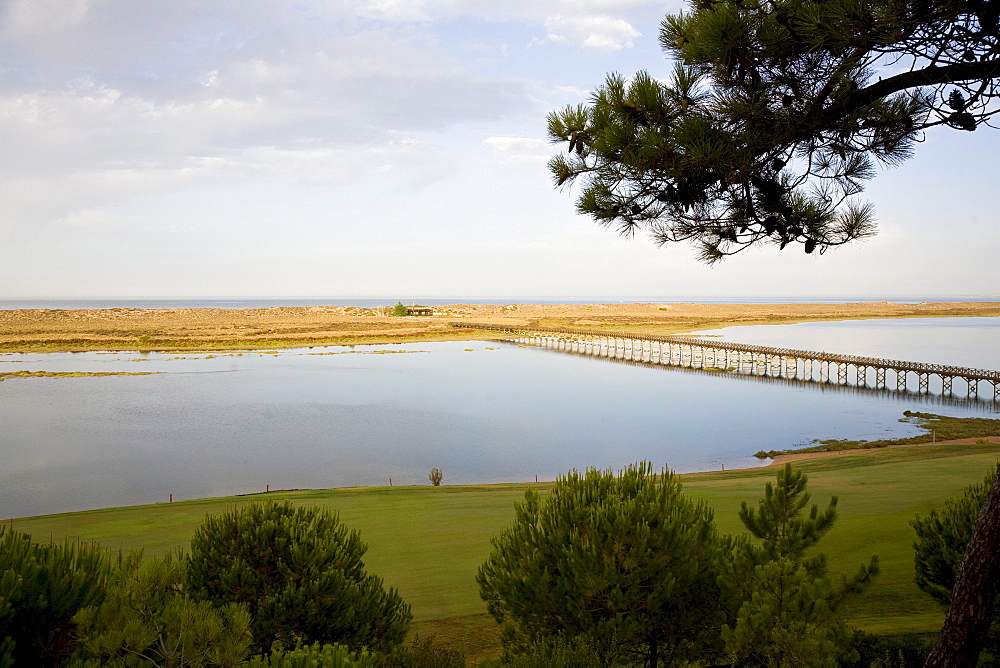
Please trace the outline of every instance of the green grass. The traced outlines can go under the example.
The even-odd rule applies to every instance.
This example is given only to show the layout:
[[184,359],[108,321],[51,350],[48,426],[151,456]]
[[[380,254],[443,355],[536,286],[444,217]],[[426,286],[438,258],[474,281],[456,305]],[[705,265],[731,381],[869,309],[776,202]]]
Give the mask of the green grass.
[[[337,510],[345,524],[358,529],[369,546],[366,564],[413,605],[416,632],[464,649],[472,660],[495,654],[499,645],[496,629],[479,598],[473,576],[490,551],[490,538],[513,519],[513,505],[529,484],[364,488],[272,492],[269,496],[303,504],[322,504]],[[840,520],[819,546],[828,555],[832,573],[853,570],[873,554],[879,554],[882,570],[874,584],[851,608],[852,623],[867,631],[888,634],[938,631],[944,615],[939,606],[913,585],[913,532],[908,523],[918,513],[925,513],[972,482],[979,482],[1000,456],[1000,446],[977,444],[872,450],[859,455],[799,462],[796,467],[808,472],[813,500],[825,506],[832,494],[839,497]],[[42,540],[76,537],[127,550],[142,547],[150,556],[186,544],[203,517],[252,500],[254,495],[113,509],[9,520],[10,526]],[[775,473],[774,468],[683,475],[685,491],[713,505],[720,531],[733,533],[741,530],[737,516],[741,501],[756,502]],[[531,484],[546,491],[553,483]]]
[[785,454],[839,451],[853,449],[869,449],[880,448],[892,445],[912,445],[932,442],[991,436],[1000,436],[1000,419],[981,418],[977,417],[960,418],[927,413],[904,411],[904,417],[898,421],[911,423],[924,430],[923,434],[911,437],[870,441],[841,439],[815,440],[816,445],[808,447],[783,450],[759,451],[754,455],[761,459],[773,458]]

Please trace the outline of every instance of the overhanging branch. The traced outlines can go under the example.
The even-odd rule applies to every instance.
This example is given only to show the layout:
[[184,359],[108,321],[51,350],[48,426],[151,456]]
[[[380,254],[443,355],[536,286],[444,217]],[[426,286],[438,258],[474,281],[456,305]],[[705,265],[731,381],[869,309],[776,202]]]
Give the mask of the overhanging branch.
[[825,110],[824,116],[827,121],[845,116],[892,94],[913,88],[975,80],[991,79],[1000,77],[1000,59],[939,66],[932,66],[918,70],[909,71],[884,79],[850,94],[844,101]]

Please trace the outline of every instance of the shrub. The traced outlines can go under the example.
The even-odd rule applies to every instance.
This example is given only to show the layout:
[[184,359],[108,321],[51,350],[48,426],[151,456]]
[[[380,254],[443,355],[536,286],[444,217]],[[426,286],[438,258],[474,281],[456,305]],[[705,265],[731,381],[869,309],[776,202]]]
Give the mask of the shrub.
[[435,467],[430,470],[429,479],[433,486],[440,486],[443,478],[443,473],[440,469]]
[[290,650],[277,650],[271,653],[269,657],[256,657],[247,663],[247,668],[376,668],[377,664],[375,656],[364,650],[355,652],[343,645],[335,644],[321,645],[317,643],[311,646],[298,648]]
[[97,546],[72,542],[42,545],[32,543],[30,536],[0,526],[0,666],[15,663],[31,666],[59,665],[66,659],[78,643],[72,618],[81,609],[101,602],[109,570],[109,562],[106,552]]
[[378,657],[377,664],[380,668],[464,668],[466,664],[464,654],[459,650],[455,650],[436,643],[432,638],[422,638],[417,637],[411,643],[395,647],[390,651]]
[[246,603],[253,617],[253,635],[258,650],[268,652],[276,642],[289,648],[301,643],[342,643],[354,651],[364,647],[385,649],[402,642],[412,616],[409,608],[394,589],[385,590],[381,579],[366,572],[362,558],[367,548],[356,531],[349,531],[329,509],[293,507],[287,502],[253,503],[220,516],[207,518],[195,533],[188,562],[188,583],[191,595],[219,606],[229,603]]
[[892,636],[876,636],[855,630],[851,645],[858,657],[856,661],[841,661],[840,668],[922,668],[934,644],[934,640],[914,635]]
[[82,644],[75,656],[80,666],[130,666],[145,662],[152,665],[177,666],[237,665],[247,658],[252,643],[249,612],[244,604],[230,604],[218,609],[206,601],[195,601],[185,596],[185,561],[180,553],[166,555],[143,564],[141,552],[134,552],[119,560],[112,572],[103,602],[99,605],[81,609],[74,618]]

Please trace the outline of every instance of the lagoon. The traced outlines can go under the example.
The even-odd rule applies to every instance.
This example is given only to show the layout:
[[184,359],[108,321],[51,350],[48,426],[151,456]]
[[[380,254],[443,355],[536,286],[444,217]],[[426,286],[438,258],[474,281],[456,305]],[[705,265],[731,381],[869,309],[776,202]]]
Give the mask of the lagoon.
[[[8,379],[0,384],[0,451],[5,456],[0,478],[0,518],[132,504],[293,488],[426,483],[431,466],[443,469],[445,484],[548,480],[572,468],[619,467],[644,458],[681,472],[760,465],[753,452],[795,446],[826,438],[873,439],[916,434],[915,426],[898,421],[905,409],[953,415],[997,417],[995,403],[942,402],[934,397],[844,391],[830,386],[777,383],[662,367],[644,367],[508,344],[483,342],[446,342],[206,354],[66,353],[0,355],[0,371],[159,372],[148,376]],[[849,321],[775,326],[734,327],[695,334],[736,341],[1000,369],[1000,318]]]

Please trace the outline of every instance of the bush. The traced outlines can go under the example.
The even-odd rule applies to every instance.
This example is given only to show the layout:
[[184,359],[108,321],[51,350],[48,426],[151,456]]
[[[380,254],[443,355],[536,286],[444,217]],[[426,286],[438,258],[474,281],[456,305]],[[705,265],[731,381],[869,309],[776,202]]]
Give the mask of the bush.
[[443,473],[440,469],[435,467],[430,470],[429,479],[433,486],[440,486],[443,478]]
[[292,507],[288,502],[268,502],[251,504],[218,517],[208,517],[196,531],[188,561],[188,583],[191,595],[220,606],[230,603],[246,603],[253,617],[253,634],[258,651],[269,652],[276,642],[288,648],[303,643],[340,643],[355,651],[365,647],[380,650],[389,648],[403,641],[412,616],[409,608],[394,589],[385,590],[381,579],[366,572],[362,559],[367,548],[356,531],[349,531],[329,509]]
[[508,646],[503,657],[494,664],[480,664],[480,668],[492,667],[515,668],[591,668],[594,664],[594,657],[600,654],[600,649],[588,638],[578,637],[568,640],[560,635],[541,639],[514,647]]
[[877,636],[856,631],[852,640],[851,647],[857,654],[857,660],[849,662],[841,661],[840,668],[919,668],[923,666],[935,640],[913,635],[893,636]]
[[409,644],[395,647],[390,651],[378,657],[377,664],[380,668],[464,668],[466,664],[464,654],[459,650],[454,650],[436,643],[432,638],[422,638],[417,637]]
[[71,542],[44,545],[32,544],[30,536],[0,526],[0,665],[20,664],[28,666],[60,665],[78,644],[73,617],[81,609],[101,602],[109,570],[109,562],[106,552],[97,546]]
[[247,668],[376,668],[377,664],[374,656],[365,650],[355,652],[343,645],[335,644],[320,645],[318,643],[308,647],[302,647],[291,650],[277,650],[271,653],[269,657],[256,657],[247,664]]
[[237,665],[247,658],[252,643],[249,612],[244,604],[230,604],[219,609],[206,601],[195,601],[185,596],[185,561],[181,554],[169,554],[142,564],[142,552],[134,552],[119,560],[112,572],[103,603],[82,609],[74,618],[82,645],[75,654],[78,666],[133,666],[143,662],[154,665],[177,666]]

